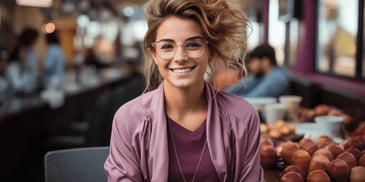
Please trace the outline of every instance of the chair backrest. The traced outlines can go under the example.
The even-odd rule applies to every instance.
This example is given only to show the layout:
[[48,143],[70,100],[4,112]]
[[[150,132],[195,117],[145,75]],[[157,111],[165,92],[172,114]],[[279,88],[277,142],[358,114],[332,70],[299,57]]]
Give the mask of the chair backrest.
[[109,153],[109,147],[87,147],[85,148],[79,148],[60,150],[53,151],[47,152],[44,158],[45,170],[45,182],[100,182],[107,181],[106,176],[103,169],[104,163]]

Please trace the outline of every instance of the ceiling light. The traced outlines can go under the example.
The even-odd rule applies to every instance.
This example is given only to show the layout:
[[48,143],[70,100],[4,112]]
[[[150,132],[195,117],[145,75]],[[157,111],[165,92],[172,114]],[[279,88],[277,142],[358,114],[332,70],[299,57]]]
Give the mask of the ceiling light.
[[50,7],[52,4],[53,0],[16,0],[16,4],[21,6],[25,6],[40,7]]

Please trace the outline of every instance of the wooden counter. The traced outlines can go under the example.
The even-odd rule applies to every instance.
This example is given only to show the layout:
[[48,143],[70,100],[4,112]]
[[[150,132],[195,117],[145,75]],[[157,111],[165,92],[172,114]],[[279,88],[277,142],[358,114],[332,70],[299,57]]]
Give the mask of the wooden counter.
[[275,169],[264,169],[264,176],[265,182],[280,182],[280,171]]

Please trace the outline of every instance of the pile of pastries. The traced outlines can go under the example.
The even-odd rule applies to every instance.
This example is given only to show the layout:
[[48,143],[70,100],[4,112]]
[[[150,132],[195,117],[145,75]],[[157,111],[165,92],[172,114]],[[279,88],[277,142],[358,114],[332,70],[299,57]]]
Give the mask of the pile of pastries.
[[271,137],[269,138],[276,139],[281,139],[287,136],[294,134],[295,132],[296,127],[294,123],[288,123],[283,120],[277,120],[277,121],[271,124],[260,124],[260,129],[262,138]]
[[315,117],[318,116],[336,116],[343,117],[343,120],[345,124],[350,124],[351,121],[352,123],[352,118],[351,116],[340,109],[336,108],[336,107],[324,104],[320,104],[311,109],[309,108],[301,107],[299,112],[298,115],[299,121],[306,122],[313,122]]
[[335,181],[344,182],[348,181],[355,182],[365,182],[365,120],[359,126],[352,134],[349,138],[340,143],[335,143],[332,138],[326,135],[319,136],[315,141],[308,138],[303,138],[297,142],[287,141],[278,142],[270,138],[262,138],[260,142],[260,149],[261,163],[264,168],[275,168],[280,164],[283,166],[281,174],[281,181],[285,182],[289,181],[304,182],[328,182]]

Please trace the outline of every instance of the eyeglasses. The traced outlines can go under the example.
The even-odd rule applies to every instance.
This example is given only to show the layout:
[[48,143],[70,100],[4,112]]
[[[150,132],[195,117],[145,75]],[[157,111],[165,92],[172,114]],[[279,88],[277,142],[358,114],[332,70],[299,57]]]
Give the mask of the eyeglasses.
[[[178,46],[175,41],[169,40],[159,40],[161,41],[154,42],[151,44],[153,48],[154,47],[157,54],[161,59],[168,60],[172,59],[175,55]],[[204,52],[205,46],[208,42],[209,41],[204,40],[201,38],[193,38],[184,42],[182,46],[188,57],[194,59],[198,58],[202,56]]]

